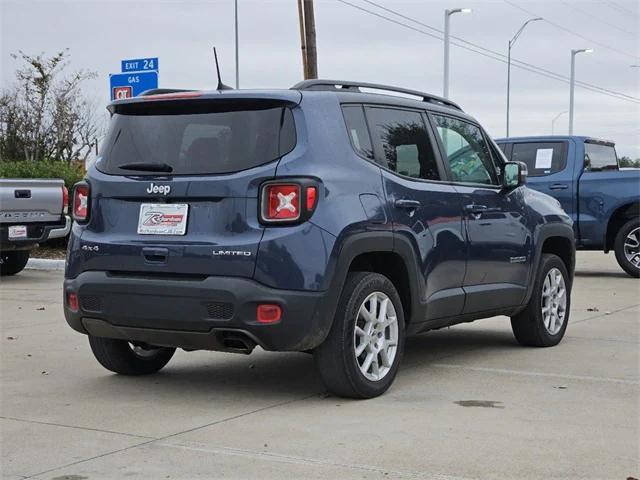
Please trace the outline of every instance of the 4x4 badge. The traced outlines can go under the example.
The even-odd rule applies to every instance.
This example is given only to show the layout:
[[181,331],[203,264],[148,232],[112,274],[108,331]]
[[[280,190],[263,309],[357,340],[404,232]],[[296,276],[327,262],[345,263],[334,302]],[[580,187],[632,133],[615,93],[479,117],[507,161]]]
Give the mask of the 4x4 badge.
[[162,194],[166,196],[170,193],[171,187],[168,185],[156,185],[152,182],[146,190],[147,194],[158,194],[158,193]]

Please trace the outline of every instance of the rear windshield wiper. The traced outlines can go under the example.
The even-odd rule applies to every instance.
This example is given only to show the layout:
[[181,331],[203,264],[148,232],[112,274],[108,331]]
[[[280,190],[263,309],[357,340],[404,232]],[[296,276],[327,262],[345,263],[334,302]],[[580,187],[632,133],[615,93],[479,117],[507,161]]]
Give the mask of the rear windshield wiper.
[[128,170],[142,171],[155,172],[164,172],[168,173],[173,171],[173,167],[165,163],[137,162],[139,163],[129,163],[123,164],[118,166],[119,169]]

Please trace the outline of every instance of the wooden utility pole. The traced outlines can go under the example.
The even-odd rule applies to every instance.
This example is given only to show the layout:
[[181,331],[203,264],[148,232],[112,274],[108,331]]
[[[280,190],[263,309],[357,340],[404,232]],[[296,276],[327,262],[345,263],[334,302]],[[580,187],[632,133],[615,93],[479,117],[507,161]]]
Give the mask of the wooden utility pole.
[[313,0],[298,0],[299,19],[300,23],[301,45],[303,59],[304,79],[314,79],[318,77],[315,21]]
[[306,51],[306,40],[305,36],[304,15],[302,3],[302,0],[298,0],[299,27],[300,33],[301,51],[302,55],[303,75],[304,79],[308,78],[307,58]]

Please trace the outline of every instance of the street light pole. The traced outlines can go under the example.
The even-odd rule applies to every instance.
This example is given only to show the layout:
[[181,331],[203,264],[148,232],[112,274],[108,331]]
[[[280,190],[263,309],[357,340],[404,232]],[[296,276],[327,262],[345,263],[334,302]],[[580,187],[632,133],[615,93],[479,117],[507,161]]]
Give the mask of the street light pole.
[[552,119],[551,126],[551,134],[554,135],[555,133],[555,128],[554,128],[556,120],[562,115],[567,113],[567,111],[563,111],[559,113]]
[[455,9],[446,9],[444,15],[444,63],[443,86],[443,97],[448,99],[449,91],[449,62],[450,40],[450,15],[457,13],[470,13],[472,9],[464,8],[457,8]]
[[507,87],[507,101],[506,124],[506,137],[509,137],[510,115],[510,82],[511,60],[511,50],[518,38],[521,34],[527,25],[532,22],[537,21],[544,20],[540,17],[536,17],[528,20],[524,23],[509,42],[508,45],[508,64]]
[[239,89],[239,43],[238,20],[238,0],[235,0],[235,59],[236,89]]
[[570,91],[569,114],[569,135],[573,135],[574,113],[574,101],[575,79],[575,58],[577,54],[582,53],[592,53],[593,49],[577,49],[571,50],[571,63],[570,86]]

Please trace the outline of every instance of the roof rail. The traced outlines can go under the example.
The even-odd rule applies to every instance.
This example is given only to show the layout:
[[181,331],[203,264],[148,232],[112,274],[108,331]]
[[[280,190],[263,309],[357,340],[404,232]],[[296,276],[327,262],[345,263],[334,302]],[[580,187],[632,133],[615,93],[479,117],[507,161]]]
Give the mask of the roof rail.
[[196,90],[188,89],[181,89],[161,88],[153,88],[143,92],[138,96],[145,96],[165,94],[176,93],[191,92]]
[[319,90],[338,91],[342,90],[356,92],[361,92],[360,88],[367,88],[377,90],[400,93],[420,97],[425,102],[451,107],[462,111],[462,108],[456,103],[441,97],[420,91],[379,84],[360,82],[320,79],[304,80],[291,87],[292,90]]

